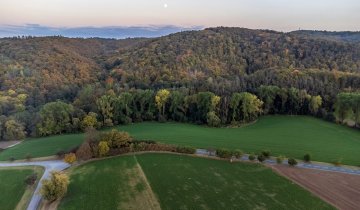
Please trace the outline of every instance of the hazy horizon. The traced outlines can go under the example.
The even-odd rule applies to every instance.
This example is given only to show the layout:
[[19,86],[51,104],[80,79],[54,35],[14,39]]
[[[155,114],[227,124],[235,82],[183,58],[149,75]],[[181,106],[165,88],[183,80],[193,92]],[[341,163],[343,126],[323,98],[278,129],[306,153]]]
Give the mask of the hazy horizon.
[[[254,29],[267,29],[285,32],[301,29],[306,30],[351,31],[360,31],[360,12],[360,1],[354,0],[315,0],[292,1],[282,0],[220,0],[154,0],[150,1],[142,0],[74,0],[55,0],[51,1],[35,0],[5,0],[0,2],[0,36],[33,35],[37,36],[73,34],[87,37],[92,32],[103,37],[112,37],[112,33],[124,33],[120,36],[133,35],[132,30],[136,28],[135,35],[143,31],[150,36],[164,35],[170,32],[176,32],[184,30],[221,26],[228,27],[240,27]],[[130,28],[130,31],[124,30]]]

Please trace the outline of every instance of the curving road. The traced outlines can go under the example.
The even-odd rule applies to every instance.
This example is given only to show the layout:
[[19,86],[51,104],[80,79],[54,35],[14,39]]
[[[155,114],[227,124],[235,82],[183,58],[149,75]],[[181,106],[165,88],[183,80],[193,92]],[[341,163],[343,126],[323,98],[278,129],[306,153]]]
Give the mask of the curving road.
[[25,166],[41,166],[45,168],[45,171],[40,180],[37,186],[29,204],[27,210],[36,210],[38,207],[40,203],[41,199],[40,190],[42,186],[42,180],[47,179],[50,177],[50,172],[55,170],[56,171],[61,171],[69,167],[70,167],[70,165],[62,161],[58,160],[53,160],[51,161],[42,161],[26,162],[6,163],[0,163],[0,167],[4,167]]
[[[336,172],[355,175],[360,175],[360,170],[358,169],[352,169],[344,167],[338,166],[331,166],[323,164],[309,163],[305,163],[301,162],[296,165],[296,167],[303,168],[313,169],[325,171]],[[197,155],[214,156],[214,152],[212,155],[208,150],[204,149],[197,149],[196,152]],[[267,159],[269,160],[265,160],[264,163],[269,164],[277,164],[276,161],[277,160]],[[245,161],[249,161],[248,155],[243,155],[240,159],[240,160]],[[287,165],[287,160],[284,160],[283,163]]]

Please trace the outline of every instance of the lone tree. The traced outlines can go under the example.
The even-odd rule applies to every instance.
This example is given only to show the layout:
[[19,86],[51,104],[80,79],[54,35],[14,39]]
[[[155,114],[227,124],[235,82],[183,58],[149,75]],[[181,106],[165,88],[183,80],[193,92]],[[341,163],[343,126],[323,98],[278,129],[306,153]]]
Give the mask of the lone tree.
[[297,161],[293,158],[289,158],[288,160],[288,164],[291,166],[293,166],[297,165]]
[[305,162],[310,162],[311,160],[311,155],[309,154],[305,154],[303,159],[304,159]]
[[43,197],[47,200],[51,202],[63,197],[66,194],[68,185],[69,183],[69,179],[67,175],[61,172],[57,171],[52,171],[51,174],[51,178],[43,181],[42,182],[43,185],[40,192]]
[[259,162],[262,162],[266,160],[266,157],[262,154],[260,154],[260,156],[259,154],[257,158]]

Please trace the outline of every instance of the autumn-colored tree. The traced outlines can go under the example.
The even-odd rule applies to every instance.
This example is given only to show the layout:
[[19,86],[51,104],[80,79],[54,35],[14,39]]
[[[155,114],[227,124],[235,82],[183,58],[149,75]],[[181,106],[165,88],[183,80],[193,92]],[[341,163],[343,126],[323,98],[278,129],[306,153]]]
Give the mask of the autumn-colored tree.
[[67,153],[69,154],[65,154],[64,160],[66,163],[73,164],[76,160],[77,158],[75,153]]
[[25,138],[26,134],[26,133],[24,130],[24,126],[15,120],[11,119],[7,121],[6,120],[5,126],[4,139],[7,140],[20,140]]
[[114,113],[114,109],[115,97],[112,95],[104,95],[96,101],[97,106],[100,114],[102,117],[102,118],[104,125],[107,119],[108,120],[107,122],[109,125],[106,126],[111,126],[111,124],[108,123],[112,121]]
[[83,160],[85,161],[91,159],[93,157],[93,153],[90,145],[88,141],[86,141],[82,143],[76,152],[76,156],[79,160]]
[[321,106],[322,104],[322,100],[321,96],[317,95],[319,96],[312,96],[310,100],[309,107],[309,109],[312,114],[316,114]]
[[129,133],[116,130],[117,129],[113,129],[109,132],[106,132],[102,133],[101,137],[100,137],[102,142],[103,141],[107,142],[109,147],[116,148],[118,148],[129,145],[129,144],[132,140],[132,138],[129,134]]
[[100,141],[98,145],[98,148],[99,156],[102,157],[107,155],[110,149],[108,143],[105,141]]
[[165,89],[162,89],[158,91],[155,97],[155,102],[158,109],[162,116],[166,115],[165,114],[165,107],[166,103],[168,100],[170,96],[170,92],[169,91]]
[[42,182],[42,187],[40,192],[44,199],[45,199],[51,202],[63,197],[66,193],[69,182],[69,177],[64,173],[57,171],[53,171],[52,170],[50,179],[44,180]]
[[96,128],[98,123],[97,118],[97,114],[93,112],[90,112],[89,114],[85,116],[81,123],[82,130],[83,129],[87,129],[85,128],[91,127]]
[[238,120],[238,119],[243,120],[247,122],[254,120],[261,112],[262,114],[262,108],[263,102],[257,98],[257,96],[250,93],[245,92],[243,93],[234,93],[232,96],[230,104],[230,108],[231,108],[233,113],[232,115],[233,121]]

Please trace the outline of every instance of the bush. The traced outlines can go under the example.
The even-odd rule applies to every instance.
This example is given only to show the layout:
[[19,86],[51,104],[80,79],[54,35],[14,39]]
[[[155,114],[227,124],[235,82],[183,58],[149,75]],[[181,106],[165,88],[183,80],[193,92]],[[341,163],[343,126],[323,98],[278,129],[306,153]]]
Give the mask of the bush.
[[216,152],[217,156],[221,158],[225,158],[228,159],[232,157],[232,152],[230,150],[224,149],[217,149]]
[[236,157],[238,159],[239,159],[243,156],[243,152],[240,150],[234,150],[232,153],[232,155]]
[[341,166],[342,164],[342,158],[338,158],[340,159],[333,161],[333,164],[336,166]]
[[34,173],[30,175],[25,179],[25,183],[29,186],[30,186],[34,185],[37,179],[37,175],[38,174]]
[[261,154],[257,156],[258,161],[261,162],[265,161],[266,159],[266,157],[262,154]]
[[277,164],[282,164],[285,158],[284,156],[278,156],[276,159]]
[[95,155],[92,152],[92,150],[90,146],[89,141],[88,143],[87,141],[83,143],[76,152],[76,156],[79,160],[83,160],[85,161],[90,159]]
[[250,154],[248,158],[249,158],[250,161],[254,161],[256,157],[254,154]]
[[303,158],[305,162],[310,162],[311,160],[311,155],[309,154],[305,154]]
[[261,153],[266,159],[269,158],[270,158],[271,152],[267,150],[262,151]]
[[288,164],[291,166],[293,166],[297,165],[297,161],[293,158],[289,158],[288,160]]
[[110,149],[107,142],[105,141],[100,141],[98,145],[98,152],[100,157],[106,156],[108,153]]
[[107,142],[109,147],[112,148],[116,148],[125,147],[129,146],[132,140],[132,137],[126,132],[122,132],[115,129],[114,129],[109,132],[103,132],[100,137],[101,141],[103,141]]
[[65,151],[61,150],[57,152],[56,155],[57,157],[62,159],[66,153]]
[[15,161],[15,158],[14,157],[10,157],[9,160],[11,162]]
[[196,151],[196,149],[191,147],[185,147],[180,146],[176,147],[176,152],[180,153],[189,154],[194,154]]
[[44,199],[51,201],[51,202],[63,197],[66,194],[68,185],[69,183],[69,179],[67,175],[58,171],[53,171],[52,173],[51,171],[51,176],[50,180],[43,180],[42,183],[43,185],[40,192]]
[[66,163],[73,164],[76,160],[76,155],[73,153],[68,153],[70,154],[65,154],[64,160]]

